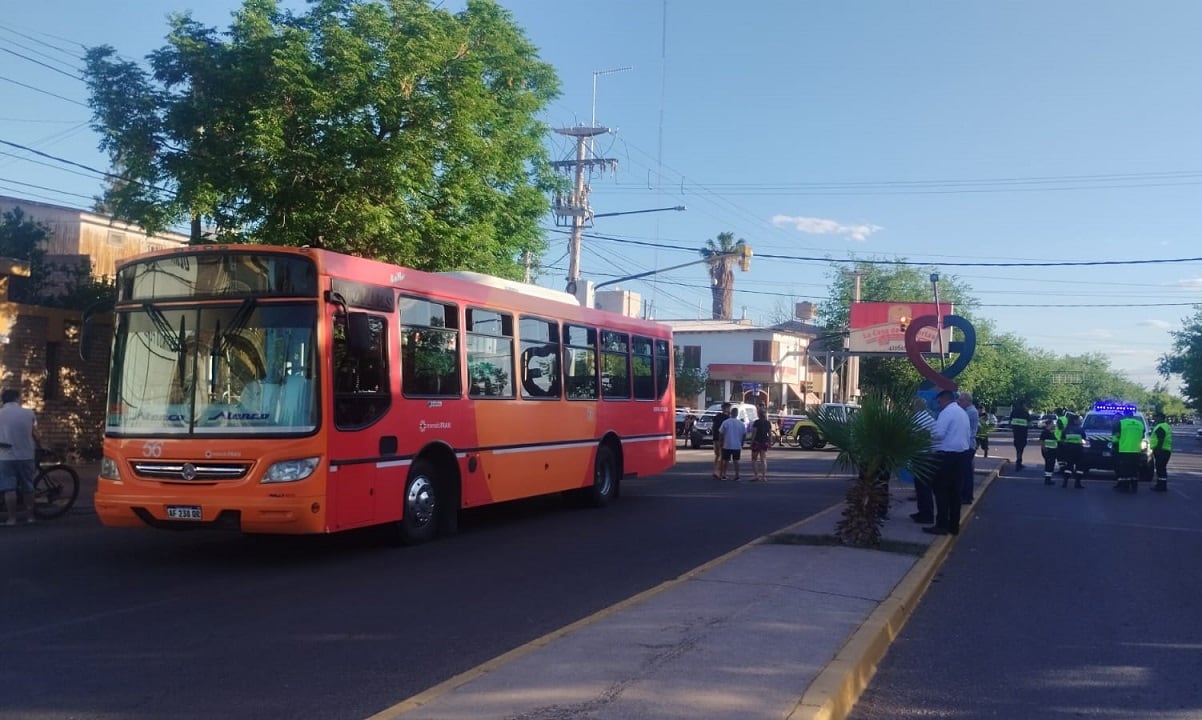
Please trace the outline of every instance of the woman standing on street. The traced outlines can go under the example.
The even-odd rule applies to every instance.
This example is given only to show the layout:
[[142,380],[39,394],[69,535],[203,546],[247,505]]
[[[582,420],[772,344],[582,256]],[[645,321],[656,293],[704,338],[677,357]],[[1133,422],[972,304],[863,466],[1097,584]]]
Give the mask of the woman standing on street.
[[752,482],[766,482],[766,457],[768,449],[772,441],[772,423],[767,417],[767,409],[760,405],[757,409],[757,417],[752,426],[751,454],[752,464]]

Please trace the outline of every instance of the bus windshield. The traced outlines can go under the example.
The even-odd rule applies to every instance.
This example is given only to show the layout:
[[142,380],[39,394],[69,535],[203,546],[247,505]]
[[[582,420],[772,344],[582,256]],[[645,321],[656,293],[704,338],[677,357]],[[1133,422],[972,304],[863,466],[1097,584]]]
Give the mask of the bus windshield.
[[313,432],[317,425],[317,376],[314,351],[316,308],[315,302],[260,302],[248,297],[240,302],[195,306],[142,303],[141,307],[117,313],[106,428],[110,435],[270,434]]

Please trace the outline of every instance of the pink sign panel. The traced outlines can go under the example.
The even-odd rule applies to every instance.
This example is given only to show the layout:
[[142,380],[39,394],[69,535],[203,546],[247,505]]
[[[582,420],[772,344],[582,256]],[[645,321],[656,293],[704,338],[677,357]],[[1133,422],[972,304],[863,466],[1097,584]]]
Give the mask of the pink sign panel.
[[[935,303],[871,302],[852,302],[850,309],[849,323],[850,327],[849,348],[850,352],[871,353],[885,353],[902,355],[906,354],[903,318],[907,324],[915,318],[927,315],[936,315]],[[934,328],[924,328],[917,334],[920,345],[925,343],[936,352],[938,351],[937,333]],[[950,303],[940,303],[939,310],[943,316],[954,314],[954,306]],[[943,345],[945,349],[952,340],[952,330],[946,327],[943,331]]]

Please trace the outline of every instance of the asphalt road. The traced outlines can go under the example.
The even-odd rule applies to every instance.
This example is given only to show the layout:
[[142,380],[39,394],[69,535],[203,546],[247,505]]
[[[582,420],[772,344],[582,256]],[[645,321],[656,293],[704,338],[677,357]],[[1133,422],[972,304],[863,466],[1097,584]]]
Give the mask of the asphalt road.
[[330,720],[363,718],[509,650],[681,574],[762,535],[781,528],[840,501],[846,480],[829,474],[833,452],[772,451],[769,484],[739,485],[711,480],[712,450],[681,450],[677,468],[661,476],[626,482],[620,502],[603,510],[580,510],[556,497],[467,512],[458,536],[415,548],[386,549],[371,532],[308,538],[247,538],[231,534],[105,529],[87,512],[30,527],[0,529],[5,562],[0,588],[0,718],[74,719],[234,719],[303,717]]
[[[1006,475],[995,482],[919,606],[890,649],[874,679],[850,716],[853,720],[901,720],[917,718],[1060,720],[1070,718],[1202,718],[1202,575],[1197,568],[1202,552],[1202,454],[1192,426],[1180,426],[1175,433],[1168,494],[1151,493],[1144,484],[1136,495],[1115,493],[1110,479],[1087,480],[1085,490],[1044,486],[1041,466]],[[996,442],[994,454],[1014,453],[1004,442]]]

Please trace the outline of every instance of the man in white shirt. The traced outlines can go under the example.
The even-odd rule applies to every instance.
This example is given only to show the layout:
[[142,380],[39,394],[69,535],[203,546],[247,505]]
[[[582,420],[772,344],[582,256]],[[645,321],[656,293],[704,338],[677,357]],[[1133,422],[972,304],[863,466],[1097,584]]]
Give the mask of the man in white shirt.
[[33,492],[36,473],[36,450],[37,446],[36,419],[33,410],[22,407],[19,401],[20,394],[18,390],[10,388],[0,393],[0,447],[0,490],[3,494],[7,515],[5,525],[12,526],[16,524],[17,495],[19,491],[25,503],[28,523],[34,523],[33,506]]
[[943,390],[935,397],[939,412],[932,433],[938,466],[934,480],[936,516],[934,525],[922,528],[924,532],[935,535],[958,534],[959,529],[961,502],[961,486],[967,452],[972,448],[967,414],[956,402],[951,390]]
[[722,455],[720,471],[720,479],[727,479],[727,463],[733,461],[734,478],[735,482],[742,482],[739,465],[742,447],[747,428],[738,415],[738,407],[732,407],[729,418],[723,422],[719,430],[719,439],[722,449]]

